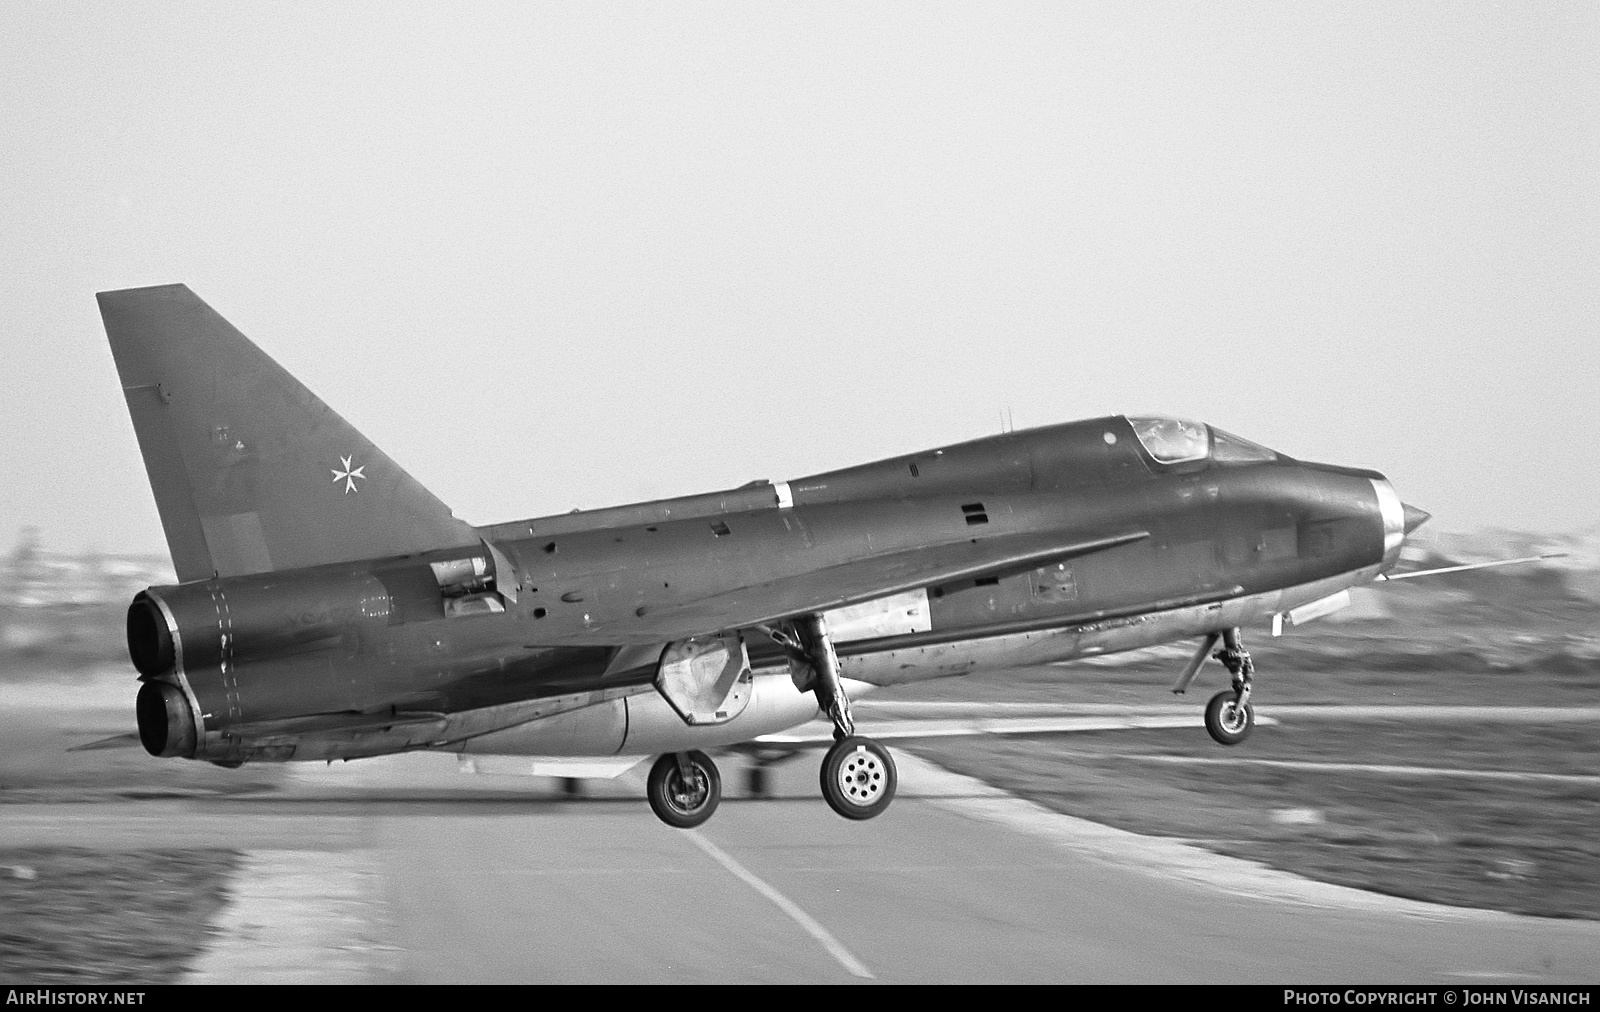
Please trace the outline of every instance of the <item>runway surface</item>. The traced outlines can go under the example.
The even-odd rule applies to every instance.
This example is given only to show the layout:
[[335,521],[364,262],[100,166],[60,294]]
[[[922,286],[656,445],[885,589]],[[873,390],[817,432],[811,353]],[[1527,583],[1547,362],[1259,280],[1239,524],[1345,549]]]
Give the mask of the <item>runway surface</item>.
[[902,794],[884,817],[860,824],[836,817],[819,798],[815,753],[775,768],[769,800],[741,797],[737,760],[723,762],[728,796],[714,819],[693,833],[671,830],[655,820],[643,799],[642,767],[612,782],[587,782],[585,798],[566,799],[557,780],[459,774],[449,756],[412,755],[332,767],[297,766],[285,789],[250,797],[161,797],[103,804],[7,805],[0,845],[65,844],[116,849],[156,846],[226,846],[248,854],[219,942],[196,969],[199,980],[461,982],[1295,982],[1547,982],[1592,980],[1600,947],[1600,923],[1526,918],[1430,906],[1310,882],[1166,841],[1144,838],[1062,816],[926,764],[902,750]]

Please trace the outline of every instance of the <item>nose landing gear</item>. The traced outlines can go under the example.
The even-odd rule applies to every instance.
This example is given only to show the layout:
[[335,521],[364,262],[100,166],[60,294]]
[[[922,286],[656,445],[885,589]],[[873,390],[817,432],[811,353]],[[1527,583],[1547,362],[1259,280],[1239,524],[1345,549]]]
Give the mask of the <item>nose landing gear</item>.
[[1253,674],[1253,662],[1247,650],[1243,647],[1239,630],[1233,627],[1222,634],[1223,646],[1211,655],[1230,672],[1232,688],[1212,696],[1205,709],[1205,729],[1214,740],[1223,745],[1234,745],[1246,740],[1254,725],[1253,708],[1250,703]]

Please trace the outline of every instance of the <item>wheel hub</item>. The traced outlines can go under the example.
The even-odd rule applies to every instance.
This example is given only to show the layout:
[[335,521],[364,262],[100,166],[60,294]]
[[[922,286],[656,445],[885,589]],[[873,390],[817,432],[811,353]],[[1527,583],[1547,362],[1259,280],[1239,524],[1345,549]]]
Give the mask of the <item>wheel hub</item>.
[[1230,702],[1224,704],[1219,715],[1222,727],[1229,732],[1238,732],[1244,728],[1246,721],[1244,708],[1236,703]]
[[692,785],[685,782],[681,775],[675,774],[671,776],[667,798],[672,807],[685,814],[693,813],[705,802],[708,792],[708,783],[702,772],[696,769],[694,773]]
[[864,806],[872,804],[883,791],[885,784],[885,768],[881,760],[868,750],[861,749],[846,757],[839,767],[838,780],[842,796],[852,803]]

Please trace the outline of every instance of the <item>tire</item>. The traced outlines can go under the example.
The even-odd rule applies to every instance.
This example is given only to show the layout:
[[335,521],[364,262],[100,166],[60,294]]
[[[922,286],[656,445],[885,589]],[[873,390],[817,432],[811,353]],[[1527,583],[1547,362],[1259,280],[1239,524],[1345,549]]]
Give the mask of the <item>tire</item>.
[[658,758],[651,768],[647,781],[647,795],[651,808],[662,821],[675,828],[688,829],[703,824],[715,812],[720,801],[721,783],[719,771],[713,761],[701,751],[691,751],[686,754],[693,769],[694,783],[686,786],[680,773],[676,754],[668,753]]
[[869,738],[849,737],[834,744],[827,753],[821,767],[820,779],[823,796],[833,811],[848,819],[857,820],[870,819],[882,813],[893,799],[897,786],[897,770],[888,749]]
[[1204,719],[1206,730],[1214,740],[1221,744],[1229,746],[1239,744],[1248,737],[1254,725],[1253,706],[1247,702],[1242,709],[1242,718],[1240,710],[1235,704],[1235,695],[1233,691],[1226,690],[1213,696],[1206,706]]

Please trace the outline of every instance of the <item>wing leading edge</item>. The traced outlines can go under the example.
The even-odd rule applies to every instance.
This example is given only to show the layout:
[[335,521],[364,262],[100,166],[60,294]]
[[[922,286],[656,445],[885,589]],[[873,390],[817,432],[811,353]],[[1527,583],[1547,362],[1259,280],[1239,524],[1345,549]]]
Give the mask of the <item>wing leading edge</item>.
[[773,623],[909,591],[971,579],[1009,576],[1077,557],[1144,540],[1150,536],[1148,531],[1136,530],[1089,538],[1051,533],[1017,534],[916,549],[870,557],[740,588],[693,601],[652,609],[643,609],[631,619],[596,625],[584,638],[597,643],[659,643],[692,636]]

